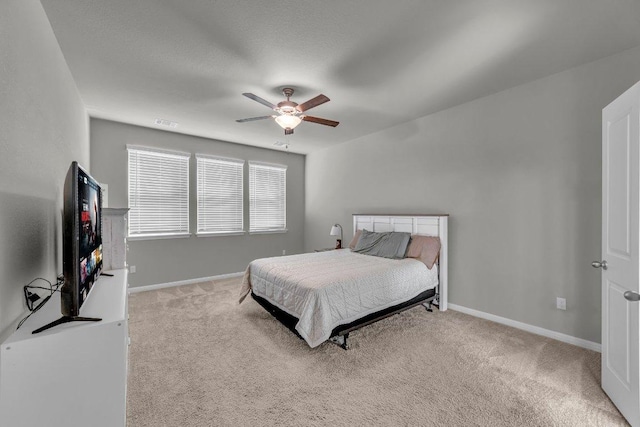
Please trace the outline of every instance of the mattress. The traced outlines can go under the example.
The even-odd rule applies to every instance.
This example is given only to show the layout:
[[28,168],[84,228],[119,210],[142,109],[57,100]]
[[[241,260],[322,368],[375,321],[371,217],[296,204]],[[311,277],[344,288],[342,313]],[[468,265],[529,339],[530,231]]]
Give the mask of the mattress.
[[250,263],[243,279],[240,302],[250,292],[265,299],[275,306],[299,319],[296,330],[312,348],[329,339],[332,330],[338,326],[352,322],[367,315],[404,302],[429,289],[436,287],[438,283],[437,265],[430,270],[420,261],[408,258],[397,260],[352,253],[350,249],[259,259]]

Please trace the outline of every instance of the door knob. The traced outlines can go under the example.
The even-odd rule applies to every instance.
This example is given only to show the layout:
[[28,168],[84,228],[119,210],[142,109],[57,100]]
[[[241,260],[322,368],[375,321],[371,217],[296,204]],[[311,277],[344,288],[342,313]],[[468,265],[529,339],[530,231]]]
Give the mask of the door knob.
[[629,301],[640,301],[640,294],[637,293],[632,291],[626,291],[624,294],[625,299],[626,299]]
[[607,270],[607,264],[606,260],[602,260],[604,261],[594,261],[591,263],[592,267],[597,268],[602,268],[603,270]]

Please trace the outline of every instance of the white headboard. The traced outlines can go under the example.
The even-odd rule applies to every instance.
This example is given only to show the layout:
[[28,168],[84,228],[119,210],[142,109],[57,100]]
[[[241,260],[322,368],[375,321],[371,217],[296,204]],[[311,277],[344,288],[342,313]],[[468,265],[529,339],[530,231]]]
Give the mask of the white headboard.
[[440,311],[446,311],[448,302],[448,215],[403,215],[395,214],[391,215],[369,214],[353,214],[353,232],[363,229],[376,232],[386,232],[390,231],[407,232],[418,235],[439,236],[441,243],[441,248],[438,262],[439,282],[439,307]]

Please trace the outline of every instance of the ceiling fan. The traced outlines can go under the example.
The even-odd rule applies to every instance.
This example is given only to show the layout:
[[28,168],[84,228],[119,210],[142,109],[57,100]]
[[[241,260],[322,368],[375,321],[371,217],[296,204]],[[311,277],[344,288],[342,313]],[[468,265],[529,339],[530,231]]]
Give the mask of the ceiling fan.
[[291,101],[290,98],[294,92],[293,88],[285,87],[282,91],[284,95],[287,99],[275,105],[251,93],[243,93],[243,95],[268,107],[275,111],[277,114],[235,120],[240,123],[265,119],[272,118],[284,129],[284,134],[287,135],[293,134],[295,127],[301,123],[301,121],[306,121],[334,127],[336,127],[340,122],[307,115],[302,113],[308,110],[331,100],[323,94],[319,95],[301,104]]

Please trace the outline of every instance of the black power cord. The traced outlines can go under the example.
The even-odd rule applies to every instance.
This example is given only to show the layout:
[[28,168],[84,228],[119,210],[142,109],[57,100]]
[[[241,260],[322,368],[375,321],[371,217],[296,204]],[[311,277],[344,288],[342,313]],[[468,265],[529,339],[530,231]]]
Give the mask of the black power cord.
[[[56,279],[56,285],[53,285],[49,280],[39,277],[33,280],[23,287],[24,294],[27,307],[31,312],[19,322],[16,328],[17,331],[27,319],[33,314],[38,311],[48,302],[55,292],[59,292],[60,287],[64,281],[61,275]],[[30,289],[42,289],[47,290],[51,293],[43,299],[37,306],[32,305],[41,298],[37,294],[30,292]],[[46,282],[49,286],[48,288],[40,286],[35,286],[31,284],[39,280]]]

